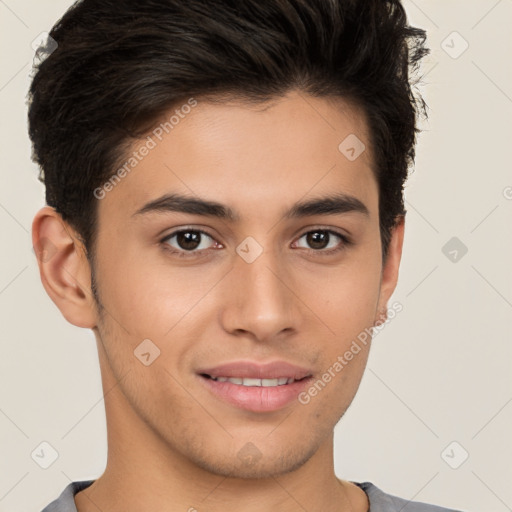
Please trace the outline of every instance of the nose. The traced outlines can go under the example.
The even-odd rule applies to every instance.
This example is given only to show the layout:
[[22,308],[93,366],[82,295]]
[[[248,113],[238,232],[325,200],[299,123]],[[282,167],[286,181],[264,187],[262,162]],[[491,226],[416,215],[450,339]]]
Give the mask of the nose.
[[295,285],[292,273],[289,269],[285,270],[284,262],[279,262],[272,252],[264,250],[257,259],[249,263],[241,257],[236,256],[234,260],[234,267],[223,284],[224,288],[222,295],[224,296],[221,320],[224,329],[231,334],[245,334],[249,333],[258,340],[265,341],[297,331],[300,323],[305,315],[301,312],[300,301],[294,289]]

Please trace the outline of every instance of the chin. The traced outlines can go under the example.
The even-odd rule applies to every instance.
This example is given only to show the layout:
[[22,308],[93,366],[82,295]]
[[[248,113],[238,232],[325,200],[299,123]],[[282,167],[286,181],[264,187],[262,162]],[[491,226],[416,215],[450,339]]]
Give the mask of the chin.
[[225,457],[219,457],[214,460],[207,458],[200,458],[191,461],[206,471],[223,477],[247,479],[261,479],[270,478],[289,473],[298,469],[302,466],[313,456],[316,451],[314,446],[309,447],[307,452],[304,451],[305,447],[303,445],[300,450],[293,446],[290,452],[286,453],[273,451],[268,455],[259,451],[252,443],[248,442],[238,452],[233,458]]

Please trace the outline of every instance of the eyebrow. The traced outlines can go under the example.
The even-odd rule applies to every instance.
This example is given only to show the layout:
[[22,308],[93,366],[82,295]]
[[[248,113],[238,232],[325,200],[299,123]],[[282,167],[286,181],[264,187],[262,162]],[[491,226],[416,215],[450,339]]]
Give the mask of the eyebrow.
[[[218,202],[177,194],[166,194],[146,204],[131,216],[137,216],[154,213],[178,212],[217,218],[232,222],[238,222],[240,218],[239,214],[231,208]],[[293,219],[311,216],[341,214],[355,212],[369,217],[369,211],[363,202],[356,197],[341,193],[336,193],[295,203],[291,208],[284,213],[284,218]]]

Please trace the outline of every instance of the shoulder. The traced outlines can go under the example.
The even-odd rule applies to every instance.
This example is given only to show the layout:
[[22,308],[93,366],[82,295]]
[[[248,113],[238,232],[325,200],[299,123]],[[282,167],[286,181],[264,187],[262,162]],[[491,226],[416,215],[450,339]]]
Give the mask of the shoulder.
[[74,500],[74,496],[80,491],[90,486],[95,480],[86,480],[84,481],[79,481],[71,482],[61,493],[58,498],[53,501],[44,508],[41,512],[77,512]]
[[438,506],[421,502],[413,501],[401,498],[386,493],[370,482],[351,482],[364,490],[368,497],[370,505],[370,512],[463,512],[459,510],[445,508]]

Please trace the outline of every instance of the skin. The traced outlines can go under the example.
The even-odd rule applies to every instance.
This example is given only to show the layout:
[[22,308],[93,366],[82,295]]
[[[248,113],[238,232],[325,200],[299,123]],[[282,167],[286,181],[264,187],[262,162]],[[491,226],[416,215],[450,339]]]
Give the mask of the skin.
[[[106,470],[90,487],[74,496],[79,511],[226,511],[368,511],[367,495],[353,483],[335,477],[333,459],[333,429],[352,402],[366,366],[369,343],[305,406],[296,401],[278,411],[258,413],[242,410],[217,399],[200,383],[196,369],[238,359],[266,361],[281,359],[309,368],[318,379],[350,346],[360,332],[385,318],[387,303],[396,286],[404,233],[403,218],[393,232],[387,260],[382,263],[378,213],[378,192],[364,115],[358,108],[339,100],[314,98],[294,90],[285,97],[258,108],[237,102],[215,104],[200,102],[99,204],[99,222],[95,269],[98,297],[104,309],[99,312],[91,291],[91,268],[76,234],[51,207],[43,207],[33,221],[33,246],[51,249],[53,257],[39,260],[42,284],[65,318],[76,326],[93,329],[96,336],[105,400],[109,452]],[[241,216],[238,222],[176,212],[132,215],[149,201],[171,192],[224,203]],[[287,219],[282,214],[299,200],[328,195],[335,191],[355,196],[368,207],[369,216],[355,212]],[[194,255],[182,259],[165,249],[186,252],[176,239],[160,240],[182,227],[208,231]],[[322,227],[347,234],[354,242],[347,247],[333,234],[326,249],[311,245],[306,234]],[[368,147],[355,161],[349,161],[337,148],[348,134],[356,134]],[[143,339],[150,339],[162,351],[150,366],[143,365],[133,352]],[[263,247],[262,255],[249,264],[234,250],[249,235]],[[262,456],[249,464],[236,455],[250,441]],[[343,247],[339,252],[327,256],[321,252],[333,247]]]

